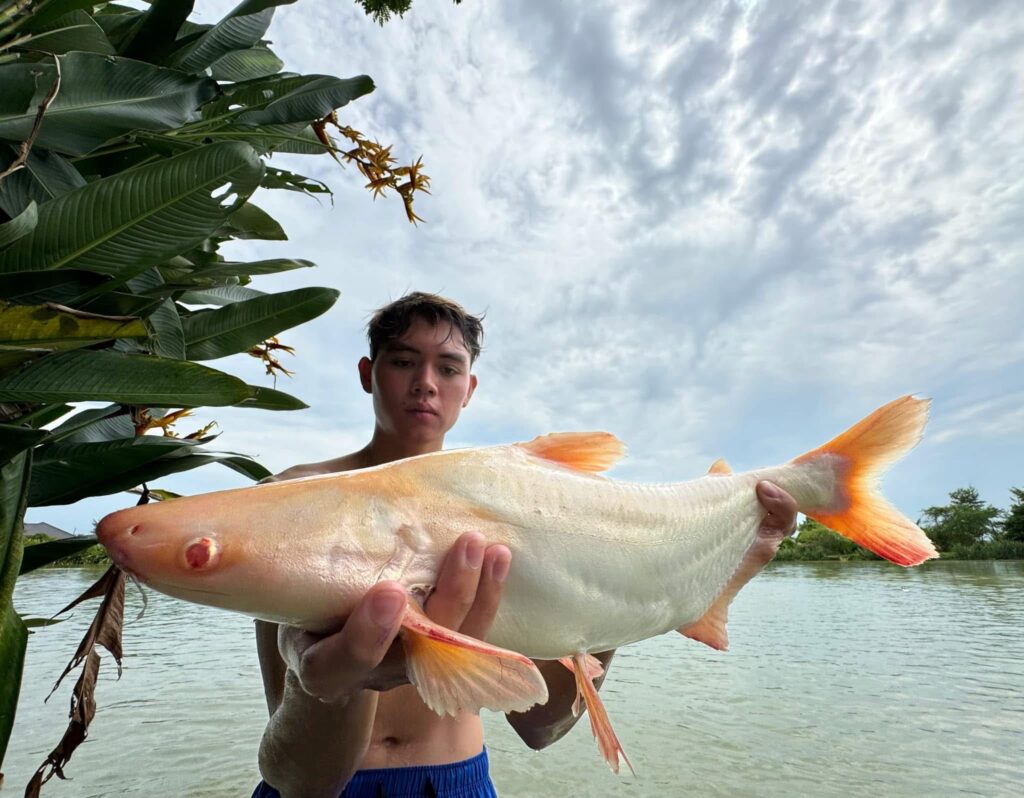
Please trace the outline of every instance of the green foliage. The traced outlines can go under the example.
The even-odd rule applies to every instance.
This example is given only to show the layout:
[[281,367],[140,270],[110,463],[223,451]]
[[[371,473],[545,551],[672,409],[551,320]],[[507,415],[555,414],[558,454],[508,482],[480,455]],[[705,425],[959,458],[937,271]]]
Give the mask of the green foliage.
[[[290,257],[249,263],[229,262],[220,251],[228,242],[245,239],[286,240],[280,223],[248,200],[257,189],[329,194],[322,182],[267,165],[276,151],[340,156],[323,127],[336,110],[374,90],[370,77],[280,74],[284,65],[263,39],[277,7],[296,0],[244,0],[215,25],[188,22],[195,0],[153,0],[143,8],[78,0],[0,0],[0,371],[0,674],[0,762],[13,720],[28,631],[11,604],[16,575],[51,562],[101,562],[107,556],[89,540],[39,542],[23,557],[21,523],[25,507],[63,503],[124,490],[175,473],[217,462],[256,481],[269,473],[250,458],[209,448],[216,437],[201,429],[181,438],[169,430],[187,408],[229,406],[280,411],[305,408],[301,400],[270,387],[251,385],[206,363],[245,351],[264,361],[269,375],[282,368],[275,359],[276,335],[327,312],[339,296],[335,289],[311,287],[269,294],[251,285],[260,276],[313,265]],[[377,16],[407,9],[402,3],[380,6]],[[104,408],[75,409],[84,401],[104,401]],[[408,212],[415,181],[401,193]]]
[[960,544],[954,545],[949,552],[943,554],[943,559],[974,560],[1017,559],[1024,559],[1024,541],[996,539],[967,545]]
[[922,528],[940,551],[950,550],[956,546],[968,546],[992,538],[998,531],[997,520],[1000,514],[998,509],[982,501],[976,489],[970,486],[951,491],[949,505],[928,507],[923,511]]
[[[381,26],[390,19],[393,14],[401,18],[411,8],[412,0],[356,0],[357,4],[361,6],[366,14]],[[461,4],[461,0],[454,0],[455,4]]]
[[1002,533],[1005,540],[1024,543],[1024,490],[1015,487],[1010,489],[1013,501],[1002,522]]
[[811,518],[806,517],[799,526],[796,536],[783,541],[776,559],[780,561],[860,560],[880,559],[875,555]]
[[25,536],[23,557],[20,575],[44,567],[64,567],[88,565],[110,565],[111,561],[105,549],[97,543],[93,536],[56,540],[44,534]]

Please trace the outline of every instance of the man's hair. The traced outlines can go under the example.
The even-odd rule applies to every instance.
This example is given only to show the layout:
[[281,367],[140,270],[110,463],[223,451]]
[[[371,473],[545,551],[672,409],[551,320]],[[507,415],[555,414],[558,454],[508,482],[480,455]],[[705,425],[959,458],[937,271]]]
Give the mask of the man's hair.
[[398,339],[406,333],[415,318],[419,318],[434,326],[449,323],[453,334],[455,330],[460,331],[472,364],[480,354],[483,333],[482,324],[483,313],[479,317],[468,313],[461,305],[447,298],[425,292],[412,292],[380,308],[374,313],[367,326],[367,332],[371,361],[389,343]]

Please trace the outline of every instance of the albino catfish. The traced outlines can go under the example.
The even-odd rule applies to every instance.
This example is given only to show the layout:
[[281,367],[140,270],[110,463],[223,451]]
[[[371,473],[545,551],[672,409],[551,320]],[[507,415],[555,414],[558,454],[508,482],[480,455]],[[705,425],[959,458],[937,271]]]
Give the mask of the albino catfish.
[[[600,475],[625,453],[622,444],[609,433],[553,433],[526,443],[438,452],[352,472],[316,476],[178,499],[118,511],[102,519],[97,534],[117,564],[155,589],[172,596],[318,632],[334,631],[365,592],[380,579],[398,580],[410,594],[401,634],[410,678],[426,704],[439,713],[480,710],[521,711],[547,700],[546,684],[531,659],[559,659],[576,674],[577,710],[584,701],[603,756],[617,773],[622,751],[592,682],[601,667],[594,654],[675,630],[718,649],[726,648],[727,607],[739,590],[773,557],[779,542],[757,538],[764,511],[754,494],[757,481],[770,480],[792,495],[802,512],[883,557],[908,567],[938,555],[926,535],[881,496],[876,483],[883,472],[920,440],[927,417],[928,401],[905,397],[884,406],[830,442],[783,465],[733,475],[722,460],[703,478],[676,484],[645,485],[620,482]],[[473,529],[510,548],[514,558],[498,613],[486,642],[473,639],[431,623],[417,602],[432,591],[445,553],[460,534]]]

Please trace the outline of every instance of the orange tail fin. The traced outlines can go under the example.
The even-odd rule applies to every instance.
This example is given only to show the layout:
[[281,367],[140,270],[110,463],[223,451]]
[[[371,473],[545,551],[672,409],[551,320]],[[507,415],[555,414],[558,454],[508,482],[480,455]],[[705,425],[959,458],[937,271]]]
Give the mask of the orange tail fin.
[[919,442],[927,419],[929,401],[906,396],[882,407],[828,443],[795,459],[793,463],[828,469],[834,473],[835,485],[831,500],[818,507],[800,507],[801,512],[888,560],[904,566],[913,566],[939,555],[923,531],[884,499],[878,489],[879,478],[891,465]]

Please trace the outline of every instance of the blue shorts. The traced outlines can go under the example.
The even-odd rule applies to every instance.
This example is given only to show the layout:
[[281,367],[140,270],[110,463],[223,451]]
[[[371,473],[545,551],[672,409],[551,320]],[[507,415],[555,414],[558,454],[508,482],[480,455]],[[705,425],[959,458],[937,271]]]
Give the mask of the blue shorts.
[[[485,748],[479,755],[470,759],[445,765],[421,766],[363,770],[356,772],[338,798],[498,798],[489,776],[487,753]],[[251,798],[280,798],[278,791],[261,781]]]

